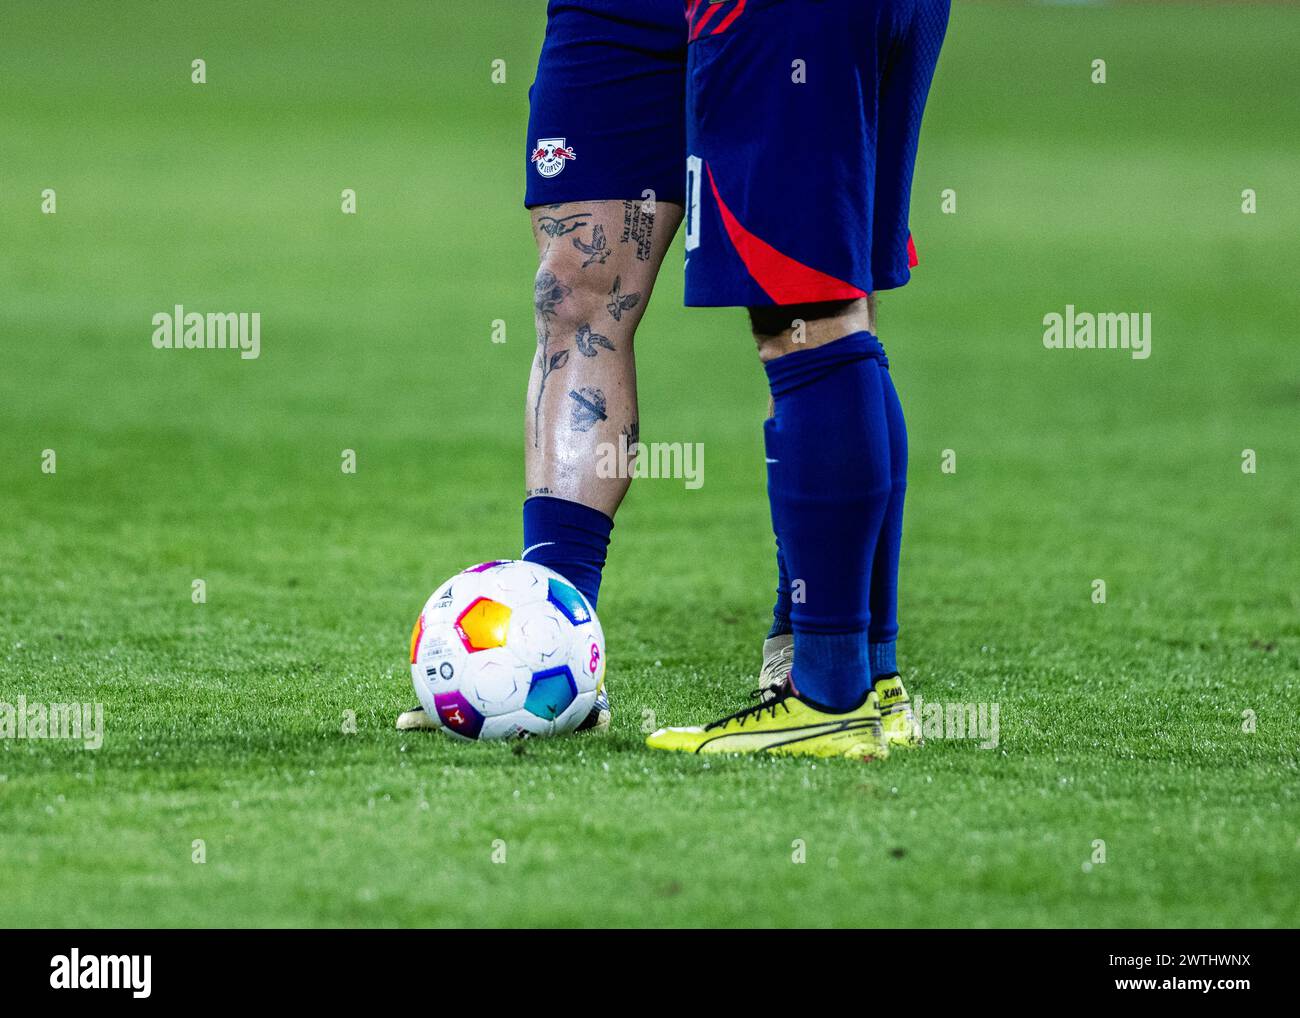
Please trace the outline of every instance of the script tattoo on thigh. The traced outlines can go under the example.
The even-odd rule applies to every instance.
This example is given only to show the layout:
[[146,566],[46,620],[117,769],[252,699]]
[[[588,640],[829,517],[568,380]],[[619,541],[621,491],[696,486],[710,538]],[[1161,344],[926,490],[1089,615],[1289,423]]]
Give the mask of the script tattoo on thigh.
[[623,201],[623,228],[619,243],[636,243],[636,259],[644,261],[651,259],[655,213],[646,210],[644,202]]
[[540,382],[534,409],[534,447],[539,445],[540,409],[546,384],[551,373],[563,367],[569,356],[569,349],[563,349],[553,352],[549,351],[550,325],[558,307],[572,292],[571,288],[560,282],[550,270],[542,269],[535,279],[535,307],[538,347],[537,362],[540,368]]
[[568,395],[575,402],[571,409],[571,426],[573,430],[587,432],[599,421],[607,420],[607,402],[603,391],[598,388],[582,387],[578,391],[570,390]]

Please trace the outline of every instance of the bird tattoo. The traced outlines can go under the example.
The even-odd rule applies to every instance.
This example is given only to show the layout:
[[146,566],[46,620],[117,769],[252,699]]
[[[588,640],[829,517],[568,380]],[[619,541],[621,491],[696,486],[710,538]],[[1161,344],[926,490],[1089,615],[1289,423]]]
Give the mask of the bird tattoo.
[[597,224],[592,228],[592,241],[589,245],[576,236],[572,238],[573,246],[589,257],[580,266],[584,268],[592,264],[604,264],[611,252],[608,245],[603,225]]

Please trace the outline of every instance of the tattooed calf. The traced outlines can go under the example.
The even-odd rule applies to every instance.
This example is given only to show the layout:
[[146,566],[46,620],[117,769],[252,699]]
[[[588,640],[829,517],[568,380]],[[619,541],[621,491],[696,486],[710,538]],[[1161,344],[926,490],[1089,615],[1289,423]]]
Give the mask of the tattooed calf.
[[571,407],[570,423],[573,430],[587,432],[599,421],[607,420],[607,402],[602,390],[591,387],[583,387],[576,391],[572,390],[568,394],[575,404]]
[[550,331],[550,321],[557,312],[557,308],[572,292],[572,288],[560,282],[550,270],[542,269],[535,279],[535,308],[537,316],[538,353],[537,360],[541,373],[534,413],[534,447],[539,444],[540,418],[540,408],[547,380],[552,372],[564,366],[569,356],[569,351],[564,349],[551,353],[549,349]]
[[585,322],[578,330],[575,336],[575,342],[580,353],[586,357],[595,357],[598,352],[597,347],[602,347],[611,351],[615,350],[614,344],[605,336],[593,332],[589,324]]

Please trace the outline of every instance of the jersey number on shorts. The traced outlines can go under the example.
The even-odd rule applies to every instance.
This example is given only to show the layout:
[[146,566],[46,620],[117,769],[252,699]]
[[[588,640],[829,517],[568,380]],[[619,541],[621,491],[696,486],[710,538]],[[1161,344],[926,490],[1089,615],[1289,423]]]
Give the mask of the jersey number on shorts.
[[702,160],[696,156],[687,156],[687,175],[686,190],[687,200],[685,242],[685,250],[689,252],[699,247],[700,243],[699,223],[702,165]]

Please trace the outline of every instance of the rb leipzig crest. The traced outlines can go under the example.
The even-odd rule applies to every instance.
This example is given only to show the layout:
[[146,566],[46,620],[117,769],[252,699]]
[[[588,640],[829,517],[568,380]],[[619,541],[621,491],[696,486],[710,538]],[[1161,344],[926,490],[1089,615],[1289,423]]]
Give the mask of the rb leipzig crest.
[[550,138],[548,139],[539,139],[531,157],[531,162],[535,164],[540,175],[547,178],[557,176],[564,168],[566,161],[577,159],[573,147],[567,147],[565,138]]

